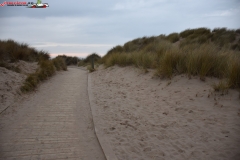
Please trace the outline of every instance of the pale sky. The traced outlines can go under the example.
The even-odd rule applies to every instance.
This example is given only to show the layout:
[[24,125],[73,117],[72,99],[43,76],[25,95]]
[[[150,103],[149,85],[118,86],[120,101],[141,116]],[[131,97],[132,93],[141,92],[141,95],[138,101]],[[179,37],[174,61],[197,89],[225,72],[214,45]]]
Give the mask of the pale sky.
[[[28,43],[29,45],[38,49],[48,51],[53,56],[61,54],[80,57],[84,57],[94,52],[102,56],[113,47],[117,45],[122,45],[128,41],[145,36],[157,36],[161,34],[168,34],[174,32],[180,32],[186,29],[191,28],[206,27],[212,29],[218,27],[226,27],[229,29],[235,29],[240,28],[240,0],[70,0],[66,1],[54,0],[42,0],[42,3],[48,3],[50,7],[44,9],[38,8],[34,9],[21,6],[8,6],[0,7],[0,40],[11,39],[21,42]],[[1,4],[5,0],[0,0]],[[25,1],[18,0],[20,3]],[[17,1],[8,1],[12,3]]]

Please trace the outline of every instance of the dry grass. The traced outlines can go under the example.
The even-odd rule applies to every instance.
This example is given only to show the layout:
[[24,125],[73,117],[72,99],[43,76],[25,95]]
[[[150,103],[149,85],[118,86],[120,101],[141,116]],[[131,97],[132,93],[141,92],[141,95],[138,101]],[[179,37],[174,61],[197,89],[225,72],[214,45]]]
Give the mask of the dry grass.
[[78,66],[84,66],[84,67],[92,64],[93,62],[94,64],[94,65],[99,63],[100,59],[101,61],[101,55],[100,57],[97,53],[93,53],[89,55],[85,58],[80,60],[79,59]]
[[[141,38],[125,43],[124,46],[117,46],[112,49],[101,59],[101,63],[104,63],[107,68],[114,65],[125,66],[133,65],[137,67],[147,69],[151,68],[156,69],[156,75],[157,75],[163,78],[170,78],[176,74],[180,74],[185,73],[189,75],[199,76],[200,79],[204,81],[206,77],[217,77],[226,79],[226,81],[215,85],[215,90],[226,91],[227,88],[240,88],[240,54],[239,50],[233,50],[227,45],[219,46],[219,41],[214,38],[219,37],[224,39],[224,43],[229,44],[233,42],[233,32],[236,33],[234,30],[216,29],[212,31],[206,28],[199,28],[197,29],[189,29],[184,31],[179,34],[175,33],[165,36],[151,37],[148,39],[145,37]],[[173,37],[184,37],[179,46],[172,44],[177,38]]]
[[235,55],[231,57],[228,63],[228,69],[227,76],[229,81],[228,82],[230,87],[235,88],[240,88],[240,59],[239,55],[237,56]]
[[42,51],[37,51],[37,50],[28,46],[28,44],[20,43],[17,42],[13,40],[6,40],[4,41],[0,40],[0,67],[4,67],[10,70],[12,70],[16,72],[20,72],[19,68],[8,65],[9,62],[16,62],[20,60],[22,60],[32,62],[38,62],[40,67],[38,69],[35,73],[31,74],[29,74],[20,90],[23,92],[31,91],[33,90],[37,87],[38,83],[50,77],[54,74],[56,70],[67,70],[67,67],[65,61],[62,57],[58,57],[52,60],[50,60],[50,56],[48,52],[41,50]]
[[180,54],[176,49],[172,49],[167,51],[160,57],[159,62],[159,64],[156,70],[156,74],[163,78],[171,78],[173,75],[177,70],[177,66],[179,66],[178,64],[183,57],[182,55],[184,54]]
[[220,83],[214,83],[213,85],[213,89],[217,92],[219,92],[223,95],[228,93],[229,86],[228,82],[222,80],[220,81],[218,82]]
[[39,82],[43,81],[52,76],[55,72],[55,68],[53,62],[49,60],[45,60],[47,61],[41,61],[40,63],[40,67],[35,73],[28,75],[28,76],[23,85],[21,88],[22,93],[23,92],[26,92],[34,90],[37,86]]
[[2,61],[15,62],[19,60],[21,60],[33,62],[41,60],[46,60],[50,58],[49,54],[47,52],[43,51],[38,51],[35,49],[28,46],[28,44],[20,43],[10,39],[11,40],[6,40],[4,41],[0,40],[0,58]]
[[173,43],[177,42],[179,39],[179,34],[177,33],[172,33],[168,35],[165,39]]
[[57,71],[61,70],[65,70],[66,71],[67,70],[67,66],[65,60],[61,57],[57,57],[52,60],[52,61],[54,65],[55,66]]
[[46,60],[39,62],[40,67],[39,68],[35,73],[28,75],[28,76],[23,85],[21,88],[22,93],[23,92],[26,92],[33,91],[41,81],[43,81],[47,79],[55,74],[56,70],[67,70],[67,65],[66,67],[65,61],[64,59],[60,57],[57,57],[52,60]]
[[67,66],[72,65],[77,65],[80,60],[78,57],[74,56],[75,57],[63,55],[59,55],[55,58],[60,58],[64,60],[66,62],[64,62]]
[[88,64],[87,69],[90,73],[95,71],[97,69],[94,69],[90,64],[89,66]]

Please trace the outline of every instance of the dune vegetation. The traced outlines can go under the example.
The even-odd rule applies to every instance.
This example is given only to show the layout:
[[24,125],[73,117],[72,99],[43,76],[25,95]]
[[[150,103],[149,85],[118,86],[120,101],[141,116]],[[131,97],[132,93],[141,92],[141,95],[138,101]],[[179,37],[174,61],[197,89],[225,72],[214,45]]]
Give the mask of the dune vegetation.
[[230,88],[240,88],[240,29],[236,30],[231,30],[224,28],[218,28],[211,30],[207,28],[198,28],[196,29],[188,29],[178,33],[172,33],[168,35],[163,35],[148,37],[138,38],[126,43],[122,46],[118,45],[109,50],[105,56],[100,59],[101,63],[108,67],[115,65],[124,66],[133,65],[146,71],[149,69],[155,69],[156,75],[162,78],[171,78],[175,75],[180,74],[187,74],[189,77],[194,76],[198,76],[204,81],[206,77],[216,77],[222,79],[219,83],[214,85],[214,90],[224,92]]
[[95,70],[94,66],[92,66],[92,63],[97,66],[98,66],[99,62],[101,58],[102,57],[97,54],[97,53],[93,53],[89,55],[85,58],[80,60],[79,61],[78,66],[83,66],[88,68],[86,69],[90,72],[96,71]]
[[30,48],[28,44],[21,43],[23,44],[17,42],[13,40],[0,40],[0,67],[3,67],[19,73],[20,71],[18,67],[13,67],[8,64],[21,60],[29,62],[38,62],[39,66],[39,67],[36,72],[28,75],[24,83],[21,88],[21,92],[26,92],[34,90],[40,82],[45,80],[53,75],[54,75],[55,71],[63,70],[67,70],[67,67],[63,58],[59,57],[53,58],[55,59],[50,59],[50,56],[48,52],[43,51],[39,51],[34,48]]
[[59,55],[55,58],[60,58],[64,59],[65,62],[67,66],[73,65],[77,65],[80,60],[78,57],[74,56],[75,57],[63,55]]

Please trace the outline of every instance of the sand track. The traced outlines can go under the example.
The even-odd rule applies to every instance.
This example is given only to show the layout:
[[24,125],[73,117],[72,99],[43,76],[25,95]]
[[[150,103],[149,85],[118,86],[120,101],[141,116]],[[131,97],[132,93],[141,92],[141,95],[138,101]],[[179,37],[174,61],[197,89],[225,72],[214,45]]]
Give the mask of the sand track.
[[4,113],[0,115],[0,160],[17,159],[68,159],[101,160],[105,158],[94,131],[91,112],[88,99],[87,86],[87,72],[76,68],[69,68],[67,72],[61,72],[41,85],[36,93],[32,94],[26,99],[19,103],[17,106],[7,109]]

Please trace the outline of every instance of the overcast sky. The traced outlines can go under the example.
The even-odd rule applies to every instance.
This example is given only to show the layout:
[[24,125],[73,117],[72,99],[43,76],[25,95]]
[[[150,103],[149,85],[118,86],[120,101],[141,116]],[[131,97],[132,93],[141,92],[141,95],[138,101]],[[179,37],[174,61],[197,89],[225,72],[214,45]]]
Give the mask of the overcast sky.
[[[156,36],[162,34],[168,34],[174,32],[180,32],[189,28],[206,27],[212,29],[218,27],[226,27],[230,29],[235,29],[240,28],[240,0],[69,0],[65,1],[53,0],[42,0],[42,3],[48,3],[49,7],[45,9],[39,8],[34,9],[21,6],[8,6],[0,7],[0,40],[11,39],[21,42],[28,43],[29,45],[38,49],[48,51],[53,56],[60,54],[82,57],[94,52],[104,56],[108,50],[117,45],[122,45],[126,42],[133,39],[145,36]],[[5,0],[0,0],[1,4]],[[9,2],[16,2],[15,0]],[[24,2],[20,0],[17,1]]]

